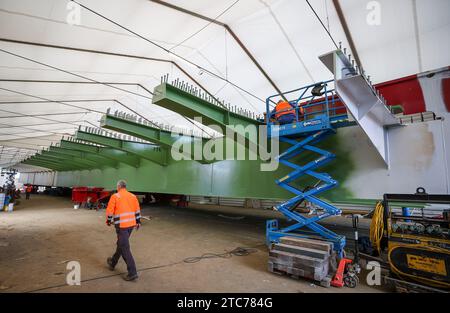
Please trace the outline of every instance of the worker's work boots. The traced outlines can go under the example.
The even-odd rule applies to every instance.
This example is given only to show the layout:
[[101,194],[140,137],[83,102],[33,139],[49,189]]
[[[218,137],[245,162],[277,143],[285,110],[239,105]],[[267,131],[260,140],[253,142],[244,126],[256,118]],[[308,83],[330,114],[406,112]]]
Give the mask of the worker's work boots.
[[123,275],[122,278],[126,281],[136,281],[138,279],[138,275],[137,274],[129,276],[131,275],[127,274],[125,275]]
[[115,265],[114,265],[111,257],[108,257],[107,260],[107,262],[109,270],[113,271],[115,269]]
[[[138,275],[137,274],[133,275],[126,274],[121,277],[126,281],[136,281],[138,279]],[[112,271],[115,269],[115,265],[114,265],[111,257],[108,257],[107,260],[107,264],[109,269]]]

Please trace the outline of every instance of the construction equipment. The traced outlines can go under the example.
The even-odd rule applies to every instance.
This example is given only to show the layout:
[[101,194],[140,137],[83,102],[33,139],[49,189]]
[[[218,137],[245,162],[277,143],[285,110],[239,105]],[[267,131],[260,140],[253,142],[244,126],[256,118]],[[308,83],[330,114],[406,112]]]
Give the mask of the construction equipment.
[[[334,134],[338,128],[356,125],[350,121],[345,107],[340,100],[333,88],[334,81],[330,80],[317,84],[311,85],[269,97],[266,102],[268,135],[269,138],[278,138],[280,142],[284,143],[290,146],[277,157],[280,163],[293,169],[291,173],[275,182],[296,196],[274,208],[296,223],[292,225],[279,230],[277,219],[267,221],[267,243],[278,243],[281,238],[287,236],[301,238],[317,239],[332,242],[334,249],[341,258],[345,244],[345,237],[338,235],[317,223],[328,217],[342,214],[340,209],[318,198],[318,195],[335,187],[339,183],[326,173],[318,173],[317,169],[329,163],[336,158],[334,154],[317,146],[321,141]],[[279,125],[275,116],[280,113],[271,109],[278,99],[286,97],[294,97],[289,103],[292,107],[288,110],[295,112],[295,120],[289,124]],[[306,217],[295,210],[302,202],[307,202],[316,214],[312,217]],[[299,188],[292,184],[298,180],[304,181],[305,177],[317,180],[316,184]],[[302,160],[312,160],[304,165],[298,165],[293,161],[302,154]],[[312,158],[313,155],[319,155],[319,158]],[[308,227],[309,232],[305,231]]]
[[358,231],[358,227],[359,219],[358,215],[352,214],[352,222],[354,233],[354,244],[353,259],[345,258],[341,259],[335,274],[331,282],[331,286],[341,288],[345,286],[349,288],[355,288],[359,283],[359,279],[358,275],[361,273],[361,268],[359,264],[360,260],[359,250],[358,245],[358,237],[359,239]]
[[338,268],[334,277],[331,282],[331,286],[340,288],[344,286],[351,288],[355,288],[359,283],[359,279],[355,270],[353,270],[352,263],[353,265],[353,260],[345,258],[340,260]]
[[3,205],[7,206],[11,204],[12,205],[17,205],[20,203],[18,199],[20,198],[20,194],[16,191],[15,180],[16,174],[19,172],[15,169],[2,169],[0,175],[5,178],[5,182],[1,189],[4,194],[0,203],[0,210],[3,209]]
[[18,172],[16,169],[2,169],[0,174],[2,177],[6,176],[5,183],[2,187],[6,195],[7,194],[14,193],[16,188],[15,183],[15,177]]
[[378,204],[372,219],[371,232],[372,243],[380,253],[387,253],[391,276],[400,280],[405,283],[410,282],[412,286],[422,285],[434,288],[450,289],[450,221],[449,217],[450,207],[450,195],[428,195],[422,187],[417,193],[412,195],[402,194],[386,194],[382,203]]
[[72,190],[72,200],[75,205],[79,207],[84,204],[84,208],[93,209],[99,210],[100,209],[105,209],[110,197],[112,193],[111,191],[106,191],[102,188],[94,187],[95,188],[81,187],[74,187]]

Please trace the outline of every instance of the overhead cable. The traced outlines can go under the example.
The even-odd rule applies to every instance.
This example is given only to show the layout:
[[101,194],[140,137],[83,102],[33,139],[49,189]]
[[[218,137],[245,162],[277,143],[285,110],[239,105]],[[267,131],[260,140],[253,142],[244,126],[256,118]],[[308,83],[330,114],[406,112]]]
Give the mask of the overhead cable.
[[237,0],[229,6],[217,16],[213,19],[208,22],[207,24],[191,35],[186,38],[182,41],[171,48],[169,50],[171,51],[179,46],[183,44],[189,40],[194,37],[205,29],[220,18],[223,15],[227,12],[239,2],[241,0]]
[[[97,81],[89,78],[82,75],[77,74],[42,62],[37,61],[27,57],[8,51],[0,48],[0,51],[26,60],[32,62],[45,66],[46,66],[59,71],[85,79],[89,80],[95,83],[100,84],[117,89],[135,95],[146,98],[147,99],[152,100],[152,98],[138,93],[133,92],[128,90],[113,86],[110,84]],[[121,103],[127,109],[140,117],[144,120],[148,122],[155,127],[160,129],[161,127],[145,117],[136,111],[125,105]],[[212,137],[208,132],[201,128],[190,120],[183,116],[184,118],[196,127],[200,129]],[[154,94],[149,90],[141,85],[138,84],[141,88],[152,95]],[[54,100],[50,102],[55,102]]]
[[[265,104],[265,101],[252,93],[230,81],[228,79],[216,74],[201,66],[178,54],[173,52],[150,39],[149,39],[142,35],[120,24],[105,16],[74,0],[70,0],[77,4],[81,7],[94,14],[119,27],[144,40],[150,43],[158,48],[175,57],[185,62],[190,65],[203,71],[214,77],[227,82],[232,85],[249,95],[259,100]],[[212,96],[209,92],[210,96]]]
[[[152,98],[147,96],[124,89],[114,86],[110,84],[106,84],[92,79],[85,76],[68,71],[48,64],[34,60],[24,56],[5,50],[0,48],[0,51],[13,56],[44,66],[72,75],[100,84],[119,90],[125,92],[138,96],[143,97],[147,99],[152,100]],[[160,127],[134,110],[128,107],[126,108],[153,125],[158,128],[160,128]],[[151,92],[147,90],[147,91],[151,93]]]
[[319,16],[314,8],[311,4],[309,0],[305,0],[308,5],[309,6],[316,17],[321,24],[324,30],[325,30],[329,37],[332,41],[334,45],[337,49],[340,49],[338,45],[332,36],[330,32],[327,28],[322,20]]

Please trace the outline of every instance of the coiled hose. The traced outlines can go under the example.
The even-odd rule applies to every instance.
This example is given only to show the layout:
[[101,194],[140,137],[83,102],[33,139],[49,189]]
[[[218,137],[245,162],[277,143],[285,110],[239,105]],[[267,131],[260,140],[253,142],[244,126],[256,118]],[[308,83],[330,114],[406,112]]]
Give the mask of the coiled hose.
[[372,220],[370,226],[370,240],[374,249],[380,254],[381,252],[381,241],[383,237],[384,229],[384,207],[381,201],[376,204],[375,210],[374,208]]

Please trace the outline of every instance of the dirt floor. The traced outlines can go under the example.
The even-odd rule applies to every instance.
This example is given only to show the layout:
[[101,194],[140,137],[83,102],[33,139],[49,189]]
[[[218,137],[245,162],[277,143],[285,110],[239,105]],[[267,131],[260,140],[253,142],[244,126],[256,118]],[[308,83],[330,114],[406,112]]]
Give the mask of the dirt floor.
[[[265,220],[277,215],[273,212],[240,208],[215,210],[204,208],[143,207],[143,216],[153,216],[151,220],[144,220],[141,229],[132,235],[131,246],[139,271],[140,279],[136,282],[125,282],[118,274],[127,270],[122,259],[114,272],[109,271],[104,261],[115,249],[115,230],[105,225],[104,211],[74,210],[70,199],[33,194],[31,200],[21,199],[21,204],[11,213],[0,212],[0,292],[226,292],[267,292],[271,293],[286,292],[298,293],[309,292],[315,293],[336,292],[381,292],[362,284],[356,289],[323,288],[304,280],[296,280],[267,272],[268,251],[264,244]],[[184,263],[184,259],[206,253],[222,253],[238,247],[256,247],[258,251],[247,256],[234,256],[230,258],[218,258],[204,259],[196,263]],[[66,263],[73,260],[81,263],[81,286],[66,286]],[[345,220],[344,226],[352,222]]]

